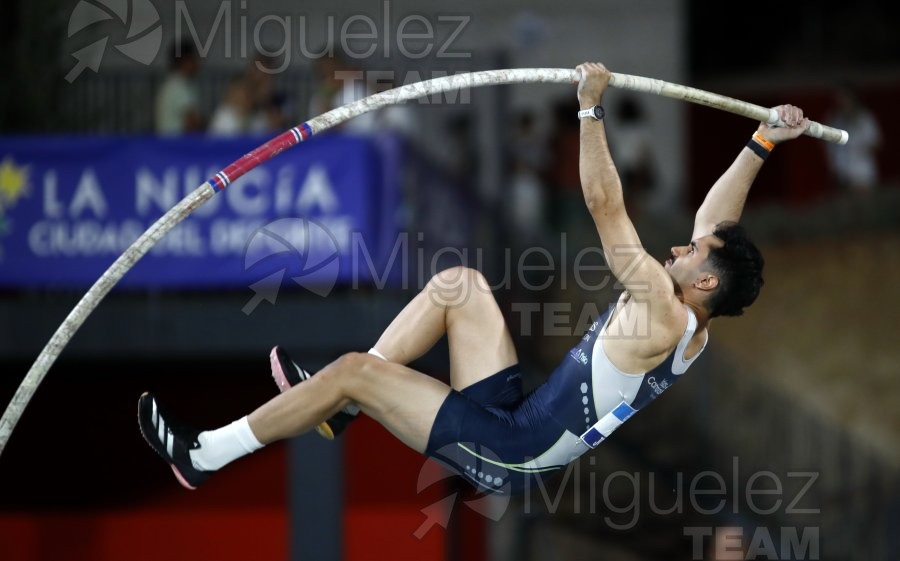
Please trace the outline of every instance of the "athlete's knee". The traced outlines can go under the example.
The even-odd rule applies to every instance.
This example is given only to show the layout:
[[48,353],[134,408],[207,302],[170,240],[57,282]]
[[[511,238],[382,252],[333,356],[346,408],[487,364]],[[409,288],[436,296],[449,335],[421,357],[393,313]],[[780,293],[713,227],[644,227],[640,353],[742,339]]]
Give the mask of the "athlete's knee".
[[376,374],[377,369],[384,361],[367,353],[352,352],[343,355],[337,359],[334,372],[348,397],[352,397],[358,387],[363,383]]
[[490,286],[482,273],[475,269],[463,266],[456,266],[441,271],[432,278],[428,286],[429,295],[436,304],[449,307],[455,307],[472,302],[487,295],[491,295]]
[[486,279],[480,271],[474,268],[460,265],[444,269],[435,275],[435,278],[439,280],[443,283],[473,283],[486,284]]

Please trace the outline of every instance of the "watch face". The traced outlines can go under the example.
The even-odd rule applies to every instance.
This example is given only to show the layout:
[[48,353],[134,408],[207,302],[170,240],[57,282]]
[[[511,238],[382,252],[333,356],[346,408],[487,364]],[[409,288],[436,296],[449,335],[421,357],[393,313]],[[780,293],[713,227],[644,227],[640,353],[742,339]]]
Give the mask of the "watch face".
[[592,109],[594,118],[598,120],[602,120],[604,116],[605,113],[603,108],[599,105],[595,105]]

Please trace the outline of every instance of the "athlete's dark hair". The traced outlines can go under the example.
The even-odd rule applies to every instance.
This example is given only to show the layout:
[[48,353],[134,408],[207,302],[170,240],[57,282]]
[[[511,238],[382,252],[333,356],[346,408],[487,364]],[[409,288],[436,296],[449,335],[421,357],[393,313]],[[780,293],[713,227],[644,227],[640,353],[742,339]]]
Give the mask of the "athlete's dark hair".
[[764,260],[759,250],[749,238],[744,228],[733,222],[721,222],[712,233],[724,243],[721,247],[711,248],[708,259],[719,278],[719,285],[707,304],[711,317],[722,316],[739,316],[743,314],[743,309],[755,301],[764,282],[762,275]]

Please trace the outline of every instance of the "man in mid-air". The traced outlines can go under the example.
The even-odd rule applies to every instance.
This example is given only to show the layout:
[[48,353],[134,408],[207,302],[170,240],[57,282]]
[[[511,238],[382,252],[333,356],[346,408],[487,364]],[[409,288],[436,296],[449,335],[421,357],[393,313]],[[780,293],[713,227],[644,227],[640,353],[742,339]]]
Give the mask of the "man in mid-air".
[[[507,326],[484,278],[477,271],[460,267],[439,272],[397,316],[368,353],[348,353],[314,374],[299,367],[277,346],[270,354],[272,373],[282,393],[240,419],[220,429],[199,432],[174,423],[150,393],[139,399],[139,427],[148,444],[169,463],[181,485],[193,489],[228,463],[275,441],[315,429],[332,439],[361,411],[377,421],[406,445],[451,467],[480,489],[500,493],[522,492],[543,474],[555,472],[608,437],[620,425],[677,381],[705,348],[712,317],[737,316],[756,299],[762,284],[763,257],[737,224],[750,186],[774,145],[801,135],[809,125],[800,109],[786,104],[777,108],[785,127],[770,127],[763,122],[729,168],[712,187],[696,215],[695,229],[687,245],[672,247],[671,257],[661,264],[646,254],[624,207],[621,183],[608,148],[601,100],[611,76],[602,64],[586,63],[576,67],[582,73],[576,93],[581,106],[580,175],[586,204],[596,225],[609,268],[625,289],[615,305],[600,317],[544,383],[527,396],[523,394],[517,356]],[[450,385],[404,366],[424,354],[446,333],[450,345]],[[636,336],[627,332],[633,324],[648,326],[649,336]]]

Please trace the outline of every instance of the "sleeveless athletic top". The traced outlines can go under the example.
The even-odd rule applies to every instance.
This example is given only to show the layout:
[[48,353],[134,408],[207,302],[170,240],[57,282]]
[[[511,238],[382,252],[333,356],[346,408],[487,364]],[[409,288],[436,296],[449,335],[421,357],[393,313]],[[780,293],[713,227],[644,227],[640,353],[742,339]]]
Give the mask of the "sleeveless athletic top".
[[462,390],[451,392],[439,410],[430,434],[426,454],[439,460],[467,478],[474,485],[489,492],[518,493],[537,484],[543,475],[558,471],[575,459],[599,444],[632,415],[646,406],[674,384],[703,350],[689,360],[684,360],[684,353],[698,326],[697,318],[689,308],[687,325],[673,352],[655,368],[643,374],[625,374],[612,365],[603,348],[602,337],[607,334],[610,318],[616,308],[615,303],[590,326],[580,342],[570,350],[547,380],[527,396],[522,395],[518,366],[511,367]]
[[694,313],[687,307],[688,319],[685,331],[671,354],[656,367],[643,374],[625,374],[614,366],[603,349],[602,337],[606,334],[610,318],[616,308],[614,304],[591,325],[578,345],[571,349],[546,382],[526,398],[526,402],[539,403],[547,416],[553,419],[565,429],[556,441],[538,457],[518,466],[534,471],[563,466],[598,445],[633,414],[645,407],[675,383],[704,350],[708,339],[698,353],[686,361],[684,353],[697,328],[698,322]]

